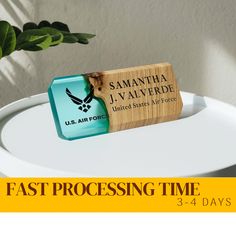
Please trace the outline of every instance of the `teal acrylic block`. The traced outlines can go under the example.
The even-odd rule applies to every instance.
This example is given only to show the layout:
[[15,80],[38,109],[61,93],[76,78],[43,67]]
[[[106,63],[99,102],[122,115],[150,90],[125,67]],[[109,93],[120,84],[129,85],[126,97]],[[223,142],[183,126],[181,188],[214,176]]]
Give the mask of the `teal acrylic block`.
[[64,139],[70,140],[92,136],[101,134],[108,133],[109,125],[109,120],[107,110],[105,104],[102,99],[93,96],[93,87],[89,83],[85,75],[74,75],[72,76],[58,77],[54,79],[49,87],[48,91],[49,99],[58,135]]

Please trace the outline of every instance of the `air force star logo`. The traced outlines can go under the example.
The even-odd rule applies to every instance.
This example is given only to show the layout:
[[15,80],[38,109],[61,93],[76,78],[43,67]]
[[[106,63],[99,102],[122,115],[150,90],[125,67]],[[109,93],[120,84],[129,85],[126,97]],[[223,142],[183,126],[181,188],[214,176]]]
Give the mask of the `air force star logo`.
[[73,95],[72,95],[71,91],[67,88],[66,89],[66,94],[70,97],[71,101],[77,105],[79,105],[78,108],[80,110],[86,113],[91,107],[92,106],[88,104],[91,102],[93,98],[93,89],[91,89],[91,91],[83,100]]

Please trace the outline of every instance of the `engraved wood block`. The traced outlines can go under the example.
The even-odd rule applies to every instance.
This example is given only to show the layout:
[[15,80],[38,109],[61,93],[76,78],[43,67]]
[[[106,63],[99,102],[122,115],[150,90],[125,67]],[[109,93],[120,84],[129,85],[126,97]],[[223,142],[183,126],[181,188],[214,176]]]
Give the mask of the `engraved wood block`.
[[109,116],[109,132],[117,131],[132,128],[178,119],[182,109],[182,101],[175,77],[171,64],[167,63],[158,64],[148,65],[122,69],[113,70],[95,73],[87,74],[89,82],[91,83],[94,88],[94,95],[102,99],[105,103]]

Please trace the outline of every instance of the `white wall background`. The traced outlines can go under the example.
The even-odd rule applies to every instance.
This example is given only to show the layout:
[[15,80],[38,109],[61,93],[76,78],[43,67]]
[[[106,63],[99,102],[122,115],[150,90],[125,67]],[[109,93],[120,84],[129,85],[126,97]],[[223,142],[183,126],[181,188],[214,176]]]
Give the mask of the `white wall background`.
[[38,93],[45,92],[52,78],[57,76],[112,69],[167,61],[172,63],[181,89],[217,98],[226,102],[236,105],[236,0],[96,0],[13,0],[0,0],[0,18],[22,27],[23,23],[27,21],[34,21],[38,22],[44,19],[51,21],[62,21],[67,23],[73,32],[87,32],[94,33],[98,36],[88,45],[63,45],[41,52],[16,52],[11,56],[0,61],[0,106],[20,98]]

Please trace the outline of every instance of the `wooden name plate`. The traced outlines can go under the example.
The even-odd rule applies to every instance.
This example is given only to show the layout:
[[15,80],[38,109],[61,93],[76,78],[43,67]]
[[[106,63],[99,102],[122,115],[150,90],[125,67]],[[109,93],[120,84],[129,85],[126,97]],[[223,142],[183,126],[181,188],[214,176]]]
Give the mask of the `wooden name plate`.
[[182,102],[180,94],[173,71],[172,67],[169,63],[164,63],[107,71],[95,73],[74,75],[54,78],[48,90],[49,99],[56,127],[59,137],[69,140],[77,139],[122,130],[178,119],[182,109]]
[[157,64],[141,66],[123,69],[114,70],[95,73],[87,74],[89,82],[94,88],[94,96],[102,99],[105,103],[109,118],[109,132],[111,132],[148,125],[177,119],[181,112],[183,104],[171,64],[167,63],[160,63],[162,64]]

